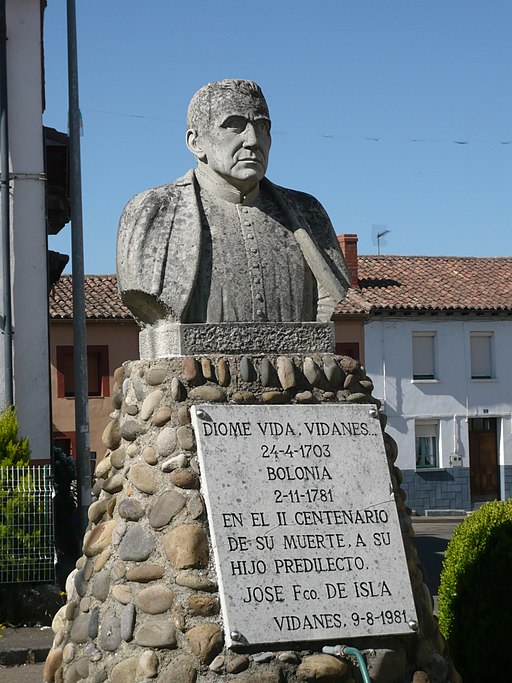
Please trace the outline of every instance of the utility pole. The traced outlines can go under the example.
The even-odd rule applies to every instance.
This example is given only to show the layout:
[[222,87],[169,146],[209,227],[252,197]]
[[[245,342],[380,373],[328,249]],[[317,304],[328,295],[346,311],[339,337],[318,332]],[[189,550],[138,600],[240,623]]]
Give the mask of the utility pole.
[[80,141],[80,120],[78,78],[76,13],[75,0],[67,0],[68,77],[70,158],[70,187],[71,209],[73,308],[74,383],[75,395],[75,421],[77,476],[79,505],[80,539],[86,531],[88,520],[87,513],[91,499],[91,473],[88,408],[87,348],[85,306],[83,238],[82,203]]
[[11,265],[10,214],[9,140],[8,131],[7,59],[6,0],[0,0],[0,217],[1,225],[0,240],[2,252],[2,309],[1,331],[3,336],[4,356],[4,373],[5,393],[3,399],[6,406],[14,405],[13,358],[12,301]]

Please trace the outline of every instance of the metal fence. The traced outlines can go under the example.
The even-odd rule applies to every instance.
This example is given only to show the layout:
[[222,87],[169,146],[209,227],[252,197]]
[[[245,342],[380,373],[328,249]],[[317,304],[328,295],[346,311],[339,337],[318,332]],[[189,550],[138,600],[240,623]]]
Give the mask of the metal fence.
[[19,582],[55,582],[55,560],[52,505],[53,487],[50,464],[39,467],[35,466],[21,467],[0,467],[0,584]]

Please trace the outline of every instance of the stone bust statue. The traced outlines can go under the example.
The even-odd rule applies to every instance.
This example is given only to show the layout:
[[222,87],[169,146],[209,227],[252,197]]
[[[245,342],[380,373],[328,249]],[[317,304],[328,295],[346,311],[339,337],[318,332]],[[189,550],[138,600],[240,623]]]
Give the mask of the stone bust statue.
[[188,110],[186,144],[196,159],[197,167],[173,183],[142,192],[129,201],[121,217],[117,245],[117,273],[122,299],[142,327],[165,323],[303,322],[329,320],[337,302],[345,296],[349,280],[347,268],[331,223],[322,206],[312,196],[280,187],[265,178],[271,141],[269,111],[260,87],[252,81],[230,79],[204,85],[192,98]]

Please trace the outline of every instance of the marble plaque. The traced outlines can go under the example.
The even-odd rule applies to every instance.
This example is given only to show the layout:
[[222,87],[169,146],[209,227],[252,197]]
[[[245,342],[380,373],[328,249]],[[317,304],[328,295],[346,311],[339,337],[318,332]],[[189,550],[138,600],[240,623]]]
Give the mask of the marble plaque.
[[378,416],[368,405],[244,406],[207,404],[193,408],[193,423],[197,439],[203,491],[205,495],[219,586],[227,645],[231,647],[277,643],[334,640],[345,643],[350,638],[411,634],[416,627],[417,618]]

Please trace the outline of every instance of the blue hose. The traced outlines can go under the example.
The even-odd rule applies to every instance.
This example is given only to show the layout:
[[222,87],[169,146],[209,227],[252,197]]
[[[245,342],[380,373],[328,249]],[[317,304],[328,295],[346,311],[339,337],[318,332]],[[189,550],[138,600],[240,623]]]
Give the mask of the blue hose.
[[355,657],[360,668],[363,680],[364,683],[371,683],[371,681],[367,670],[365,661],[361,651],[356,648],[342,645],[338,645],[333,647],[330,646],[326,646],[321,649],[323,653],[339,656],[351,655]]

